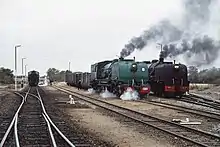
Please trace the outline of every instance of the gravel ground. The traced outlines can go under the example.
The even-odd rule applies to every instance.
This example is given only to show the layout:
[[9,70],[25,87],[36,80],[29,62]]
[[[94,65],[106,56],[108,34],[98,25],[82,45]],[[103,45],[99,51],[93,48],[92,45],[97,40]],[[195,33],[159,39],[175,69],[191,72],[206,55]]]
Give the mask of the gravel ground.
[[48,112],[52,119],[53,119],[54,116],[58,116],[67,124],[68,124],[70,129],[74,131],[72,132],[79,132],[83,137],[84,138],[96,147],[108,147],[115,146],[111,143],[113,142],[108,142],[99,138],[97,135],[92,132],[87,131],[85,127],[78,123],[78,121],[73,121],[70,119],[77,117],[75,116],[70,116],[65,110],[69,108],[74,109],[83,109],[88,108],[88,106],[79,104],[73,105],[67,104],[68,100],[69,100],[68,95],[61,93],[60,92],[49,87],[43,87],[43,90],[44,88],[46,94],[43,98],[46,105],[46,109],[49,108],[47,109],[53,110],[51,114],[48,110]]
[[189,91],[192,93],[198,94],[207,98],[209,98],[215,100],[220,100],[220,86],[214,86],[214,87],[207,89],[206,89],[202,91],[196,90],[197,89],[194,90]]
[[199,91],[191,91],[192,94],[194,94],[207,98],[214,100],[220,100],[220,92],[213,92],[209,91],[211,92]]
[[110,142],[112,141],[118,146],[122,147],[126,147],[130,146],[135,147],[155,146],[160,147],[170,147],[173,145],[167,144],[167,143],[160,140],[155,140],[155,139],[151,137],[150,138],[148,133],[144,132],[140,132],[133,127],[132,127],[128,124],[123,124],[119,119],[119,121],[113,118],[91,109],[68,109],[65,111],[69,113],[73,116],[72,120],[77,122],[91,131],[94,131],[99,137],[104,139]]
[[10,112],[13,111],[11,112],[15,112],[21,101],[21,98],[17,96],[10,92],[6,91],[0,90],[0,117],[6,115]]
[[[205,131],[210,132],[217,134],[219,134],[220,131],[219,126],[219,122],[213,120],[206,117],[197,116],[197,115],[184,112],[180,111],[153,105],[145,103],[138,102],[132,101],[123,101],[119,99],[112,98],[108,98],[104,100],[106,100],[111,103],[128,108],[134,110],[147,114],[161,118],[165,119],[166,120],[172,121],[172,119],[179,119],[186,120],[186,118],[189,118],[190,121],[197,122],[201,122],[201,125],[186,125],[189,127],[200,129]],[[156,99],[159,101],[161,101],[177,105],[190,107],[191,108],[207,110],[207,108],[206,108],[192,104],[187,103],[178,101],[173,99],[158,98],[152,97],[154,96],[149,96],[149,99]],[[65,86],[63,87],[69,88],[74,91],[93,96],[93,97],[100,98],[100,96],[96,94],[88,94],[88,92],[82,90],[80,91],[73,87]]]
[[1,89],[0,92],[0,141],[2,140],[3,136],[5,133],[10,124],[11,121],[18,107],[21,102],[21,98],[17,96],[10,92],[6,91],[5,91]]
[[[74,116],[74,120],[76,119],[76,115],[80,124],[82,124],[90,129],[95,131],[102,137],[104,137],[109,140],[113,139],[116,144],[118,145],[125,146],[129,145],[134,146],[146,146],[147,143],[149,147],[150,146],[156,146],[154,145],[161,146],[181,146],[187,146],[185,142],[180,143],[178,139],[173,138],[173,137],[154,129],[146,127],[147,131],[145,129],[143,132],[143,125],[137,124],[129,124],[123,123],[124,119],[120,118],[117,116],[109,114],[106,115],[107,112],[99,111],[97,113],[97,111],[93,109],[66,109],[66,112]],[[149,105],[143,103],[123,101],[115,99],[110,99],[109,102],[111,102],[115,104],[119,104],[126,107],[133,108],[137,108],[133,110],[135,110],[144,111],[142,112],[148,111],[152,113],[152,115],[155,115],[155,106]],[[72,89],[73,90],[79,91],[72,87],[67,87]],[[174,116],[176,112],[172,112]],[[80,92],[85,93],[85,90]],[[165,110],[161,110],[161,114],[163,111]],[[105,121],[104,125],[103,121]],[[167,115],[169,114],[164,114]]]

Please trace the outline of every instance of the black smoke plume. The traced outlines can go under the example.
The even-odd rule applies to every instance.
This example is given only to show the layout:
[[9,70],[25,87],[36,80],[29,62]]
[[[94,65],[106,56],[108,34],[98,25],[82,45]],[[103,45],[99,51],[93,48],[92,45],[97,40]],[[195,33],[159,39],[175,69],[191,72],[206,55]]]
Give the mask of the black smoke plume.
[[180,55],[184,55],[186,61],[190,61],[187,59],[195,58],[196,60],[192,63],[197,65],[195,66],[200,66],[203,64],[210,64],[218,58],[218,53],[220,49],[220,39],[215,39],[208,33],[206,33],[207,28],[210,24],[210,18],[212,7],[220,7],[219,5],[215,5],[216,0],[183,0],[183,6],[185,10],[182,19],[181,26],[173,25],[171,21],[167,20],[163,20],[158,24],[149,28],[149,29],[145,31],[138,37],[134,37],[130,40],[128,44],[126,44],[120,53],[121,57],[126,57],[130,55],[135,49],[140,50],[144,48],[149,44],[153,42],[156,43],[161,43],[166,45],[163,48],[165,57],[175,58]]

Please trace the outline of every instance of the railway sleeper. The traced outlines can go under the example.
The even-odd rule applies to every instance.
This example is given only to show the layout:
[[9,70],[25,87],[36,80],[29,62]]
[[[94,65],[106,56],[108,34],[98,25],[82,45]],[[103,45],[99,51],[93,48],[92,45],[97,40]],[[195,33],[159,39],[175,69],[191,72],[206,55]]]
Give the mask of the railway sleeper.
[[86,144],[73,144],[77,147],[90,147],[92,145]]

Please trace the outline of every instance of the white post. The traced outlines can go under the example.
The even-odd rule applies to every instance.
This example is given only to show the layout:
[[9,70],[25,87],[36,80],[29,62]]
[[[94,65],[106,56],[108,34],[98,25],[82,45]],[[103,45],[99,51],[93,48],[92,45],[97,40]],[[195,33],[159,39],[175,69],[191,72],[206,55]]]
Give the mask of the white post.
[[69,95],[70,100],[70,104],[75,104],[74,97],[73,99],[72,95]]
[[69,72],[71,69],[71,62],[69,62]]
[[22,58],[22,84],[24,84],[24,77],[23,79],[24,73],[24,64],[23,66],[24,62],[25,61],[23,60],[27,58]]
[[26,75],[27,77],[27,63],[25,66],[25,84],[27,80]]
[[16,45],[15,48],[15,91],[17,91],[17,48],[22,46],[20,45]]

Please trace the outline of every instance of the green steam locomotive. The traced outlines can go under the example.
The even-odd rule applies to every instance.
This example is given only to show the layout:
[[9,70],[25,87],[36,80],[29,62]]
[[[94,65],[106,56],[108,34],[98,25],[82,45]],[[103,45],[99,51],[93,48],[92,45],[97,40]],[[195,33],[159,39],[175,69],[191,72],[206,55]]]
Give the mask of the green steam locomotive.
[[150,90],[148,70],[148,64],[145,62],[136,62],[135,59],[130,59],[118,58],[120,59],[110,60],[104,61],[93,64],[91,67],[90,87],[99,92],[107,88],[108,90],[109,91],[119,96],[129,87],[130,88],[137,91],[141,97],[145,96],[145,95],[149,94]]

